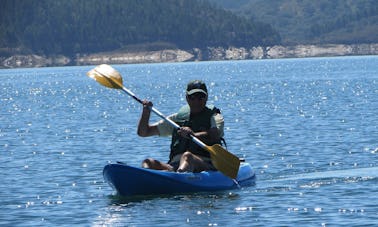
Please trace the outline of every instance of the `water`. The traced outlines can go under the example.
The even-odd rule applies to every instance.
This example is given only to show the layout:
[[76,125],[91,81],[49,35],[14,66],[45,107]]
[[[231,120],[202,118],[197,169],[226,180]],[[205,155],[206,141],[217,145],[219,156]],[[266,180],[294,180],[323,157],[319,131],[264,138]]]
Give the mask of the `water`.
[[221,108],[226,121],[225,130],[228,150],[250,162],[257,173],[257,181],[255,186],[233,191],[125,199],[117,197],[102,177],[102,168],[109,162],[121,161],[138,166],[143,159],[150,156],[167,161],[169,138],[141,138],[136,135],[136,126],[142,106],[122,92],[103,87],[84,75],[94,67],[74,67],[0,70],[0,169],[1,173],[0,196],[0,226],[15,226],[187,226],[294,226],[375,225],[378,220],[378,127],[378,56],[355,57],[187,63],[166,64],[122,65],[114,66],[123,74],[124,85],[139,97],[151,99],[157,109],[166,114],[174,112],[185,103],[184,92],[187,81],[200,77],[207,82],[210,94],[209,102]]

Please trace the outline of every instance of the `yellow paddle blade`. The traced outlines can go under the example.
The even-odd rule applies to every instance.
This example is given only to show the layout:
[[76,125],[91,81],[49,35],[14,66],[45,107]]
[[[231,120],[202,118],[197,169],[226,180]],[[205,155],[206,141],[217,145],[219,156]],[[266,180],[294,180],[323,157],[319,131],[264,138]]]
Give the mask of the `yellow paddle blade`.
[[87,76],[95,80],[102,85],[111,88],[122,89],[123,80],[119,72],[109,65],[106,64],[102,64],[87,72]]
[[240,162],[239,158],[228,151],[218,144],[216,144],[212,146],[206,146],[205,148],[210,154],[212,162],[215,168],[221,172],[225,175],[233,179],[236,179],[239,170]]

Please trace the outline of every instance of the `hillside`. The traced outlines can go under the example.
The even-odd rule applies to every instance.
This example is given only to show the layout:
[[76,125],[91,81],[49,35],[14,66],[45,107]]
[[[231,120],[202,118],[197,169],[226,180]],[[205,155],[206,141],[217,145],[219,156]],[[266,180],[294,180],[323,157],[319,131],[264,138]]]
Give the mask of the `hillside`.
[[332,43],[343,44],[378,43],[378,5],[376,0],[319,0],[315,1],[311,0],[209,0],[212,2],[233,12],[258,21],[263,21],[268,24],[272,25],[274,29],[278,30],[282,39],[283,45],[308,44],[328,44]]
[[268,25],[240,17],[226,10],[215,7],[204,0],[130,0],[126,1],[110,0],[105,1],[99,0],[59,0],[55,1],[47,0],[1,0],[0,22],[0,55],[11,55],[15,52],[43,55],[63,55],[71,57],[77,54],[88,54],[106,51],[112,51],[121,49],[126,50],[130,47],[134,52],[137,45],[141,48],[167,46],[187,50],[195,48],[242,46],[270,45],[281,42],[277,32]]
[[144,63],[195,61],[212,60],[228,60],[307,57],[358,55],[378,55],[378,7],[377,0],[317,0],[197,0],[84,0],[0,0],[0,68],[74,65]]

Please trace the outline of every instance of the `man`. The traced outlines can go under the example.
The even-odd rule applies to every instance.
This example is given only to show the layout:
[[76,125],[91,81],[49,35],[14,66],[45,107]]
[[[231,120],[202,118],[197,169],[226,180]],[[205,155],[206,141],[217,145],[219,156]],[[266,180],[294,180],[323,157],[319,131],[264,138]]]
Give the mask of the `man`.
[[205,83],[199,80],[195,80],[188,83],[186,91],[186,97],[187,105],[183,106],[178,112],[168,117],[181,127],[177,130],[167,122],[163,120],[153,124],[149,124],[152,103],[147,100],[143,100],[143,111],[138,126],[138,135],[144,137],[156,135],[163,136],[172,136],[170,158],[167,164],[151,158],[146,159],[142,163],[142,167],[160,170],[183,172],[200,172],[206,170],[210,170],[214,169],[208,152],[190,140],[190,135],[193,135],[209,146],[216,144],[220,144],[223,136],[224,120],[218,108],[205,106],[208,99],[208,92]]

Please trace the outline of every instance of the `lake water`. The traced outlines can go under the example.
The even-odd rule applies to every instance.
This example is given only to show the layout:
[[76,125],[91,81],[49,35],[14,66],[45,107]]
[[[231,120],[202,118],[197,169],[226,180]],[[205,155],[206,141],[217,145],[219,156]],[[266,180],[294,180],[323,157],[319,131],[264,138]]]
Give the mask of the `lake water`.
[[[159,137],[141,138],[136,135],[136,127],[142,106],[122,92],[103,87],[84,75],[95,66],[28,69],[0,69],[0,226],[300,226],[377,225],[378,215],[378,56],[213,62],[161,64],[115,65],[123,76],[125,86],[136,94],[139,98],[152,100],[156,108],[167,115],[174,112],[185,103],[184,93],[187,82],[192,79],[202,78],[208,85],[210,95],[209,102],[220,107],[225,118],[225,136],[229,151],[247,160],[255,169],[257,176],[256,185],[238,190],[221,192],[120,199],[102,178],[102,169],[109,162],[122,161],[137,167],[146,156],[167,161],[169,138]],[[154,116],[152,120],[160,120]]]

